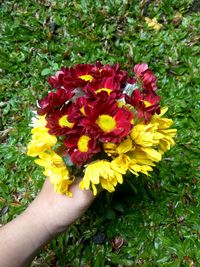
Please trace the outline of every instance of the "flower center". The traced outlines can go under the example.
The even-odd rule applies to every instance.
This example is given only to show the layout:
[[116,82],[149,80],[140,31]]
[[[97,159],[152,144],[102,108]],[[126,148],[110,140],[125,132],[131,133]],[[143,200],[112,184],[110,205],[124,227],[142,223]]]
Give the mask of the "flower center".
[[109,96],[112,90],[108,88],[101,88],[97,90],[96,93],[99,93],[103,91],[108,93]]
[[116,123],[115,119],[108,115],[104,114],[100,115],[96,121],[96,124],[105,132],[109,132],[115,129],[116,125]]
[[74,126],[74,125],[75,124],[68,121],[68,117],[69,116],[65,115],[63,116],[59,119],[59,120],[58,124],[62,127],[66,127],[71,128]]
[[152,104],[150,102],[143,100],[143,102],[145,106],[145,108],[150,107]]
[[84,106],[80,108],[80,111],[82,115],[86,116],[85,109],[84,111]]
[[79,138],[78,143],[78,150],[81,152],[88,152],[88,142],[89,142],[91,138],[90,137],[86,135],[83,135]]
[[90,75],[81,75],[83,76],[79,76],[79,78],[85,81],[87,81],[91,82],[93,79],[94,78]]

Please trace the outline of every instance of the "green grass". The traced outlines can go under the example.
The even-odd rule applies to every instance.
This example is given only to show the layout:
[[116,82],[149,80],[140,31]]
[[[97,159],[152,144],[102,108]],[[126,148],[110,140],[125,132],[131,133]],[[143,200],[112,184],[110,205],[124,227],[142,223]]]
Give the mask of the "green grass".
[[[36,108],[36,99],[45,95],[49,87],[46,81],[48,76],[64,65],[70,66],[78,63],[95,62],[100,59],[104,63],[120,62],[123,68],[131,69],[135,63],[146,62],[159,78],[159,94],[162,98],[162,105],[169,106],[168,117],[172,118],[178,131],[175,147],[164,155],[162,162],[157,165],[151,177],[140,176],[140,178],[130,177],[130,183],[119,186],[116,192],[110,195],[103,192],[83,218],[82,218],[65,233],[43,249],[32,266],[92,266],[96,267],[107,266],[184,266],[197,267],[200,258],[199,227],[199,195],[200,189],[199,180],[200,162],[199,158],[200,146],[199,132],[200,128],[200,47],[199,42],[200,18],[198,1],[187,0],[139,1],[117,0],[101,1],[83,0],[69,1],[65,0],[51,1],[44,0],[38,1],[12,1],[2,1],[0,12],[3,19],[0,28],[1,35],[0,44],[0,154],[0,194],[1,224],[6,223],[24,210],[40,189],[44,179],[41,169],[35,165],[33,160],[26,155],[26,146],[30,138],[30,129],[31,111]],[[144,17],[155,18],[164,26],[157,32],[147,27]],[[124,239],[124,245],[117,251],[113,248],[112,241],[117,235]],[[178,12],[182,14],[182,19],[177,23],[173,20]]]

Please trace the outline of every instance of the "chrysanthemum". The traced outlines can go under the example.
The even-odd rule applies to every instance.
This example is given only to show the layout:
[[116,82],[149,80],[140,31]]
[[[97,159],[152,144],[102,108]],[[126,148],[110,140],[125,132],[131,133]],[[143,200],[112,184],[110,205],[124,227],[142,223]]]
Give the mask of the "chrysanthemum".
[[159,147],[159,152],[162,154],[168,150],[175,144],[174,139],[173,139],[177,132],[177,130],[175,129],[169,129],[173,123],[174,122],[170,119],[161,117],[167,112],[168,108],[163,108],[162,107],[161,112],[159,115],[155,114],[151,119],[151,123],[157,124],[157,131],[160,135],[158,149]]
[[57,139],[54,135],[50,135],[48,132],[48,129],[45,127],[47,122],[46,121],[45,116],[39,116],[38,118],[34,118],[34,127],[31,131],[32,135],[32,139],[28,145],[28,149],[27,154],[30,156],[34,157],[39,155],[45,151],[50,149],[50,148],[56,144],[57,140]]
[[95,138],[99,138],[100,141],[105,142],[111,142],[115,143],[119,142],[124,137],[128,135],[132,127],[132,122],[133,114],[124,107],[119,108],[117,102],[111,99],[106,100],[102,103],[101,99],[94,102],[92,106],[88,107],[85,107],[86,118],[82,120],[81,125],[87,129]]
[[97,193],[97,189],[96,185],[100,185],[105,189],[110,192],[114,191],[116,186],[118,183],[122,184],[123,180],[123,179],[122,175],[126,173],[120,170],[121,169],[116,170],[117,168],[114,163],[112,165],[110,161],[102,160],[98,160],[100,161],[93,162],[88,165],[85,170],[85,173],[83,179],[80,183],[80,188],[83,189],[90,189],[90,187],[92,187],[93,193],[95,196]]
[[93,68],[91,72],[93,77],[99,81],[106,77],[115,77],[115,80],[119,82],[120,84],[120,88],[123,88],[127,82],[128,76],[127,72],[121,69],[120,64],[117,64],[112,66],[109,64],[107,64],[103,66],[101,63],[97,62],[95,67]]
[[72,91],[67,91],[63,89],[59,89],[55,92],[50,92],[47,96],[40,100],[38,102],[39,107],[37,111],[39,115],[44,115],[50,112],[51,111],[55,111],[53,110],[57,109],[67,102],[69,100],[70,100],[73,95]]
[[51,112],[46,116],[47,125],[45,126],[49,129],[49,133],[55,135],[60,136],[77,132],[78,130],[76,126],[77,126],[77,122],[79,115],[79,111],[78,111],[73,103],[70,103],[62,108],[62,109]]
[[154,166],[152,159],[148,158],[147,157],[146,153],[142,150],[141,150],[139,146],[135,146],[131,138],[128,138],[118,145],[110,143],[104,144],[104,149],[108,156],[112,156],[113,160],[112,162],[116,164],[117,167],[125,171],[129,170],[131,172],[137,176],[139,172],[141,172],[147,175],[148,175],[148,171],[152,171],[152,167],[150,166]]
[[62,194],[65,194],[69,196],[72,196],[71,192],[69,192],[69,185],[73,183],[73,179],[74,178],[70,177],[69,172],[64,162],[61,157],[51,150],[49,153],[44,152],[39,155],[39,159],[36,159],[35,162],[39,165],[44,167],[45,168],[44,172],[43,172],[45,176],[49,177],[51,182],[54,186],[55,192]]
[[176,133],[176,129],[168,129],[172,124],[172,120],[160,117],[164,114],[165,110],[162,110],[161,115],[153,115],[151,120],[147,125],[143,122],[136,124],[130,132],[130,136],[123,140],[120,144],[108,143],[104,143],[104,149],[106,153],[114,159],[114,162],[122,168],[129,170],[136,175],[141,172],[147,175],[149,171],[152,171],[152,166],[155,166],[154,162],[160,161],[163,153],[171,147],[174,143],[173,137]]
[[74,67],[70,67],[72,68],[65,67],[67,68],[62,67],[61,71],[56,72],[56,76],[51,76],[48,81],[50,85],[54,88],[63,88],[68,91],[77,87],[82,87],[86,85],[87,83],[92,81],[93,79],[93,75],[92,77],[91,72],[94,67],[94,65],[92,64],[78,64]]
[[142,86],[143,90],[152,91],[156,91],[157,89],[157,79],[153,72],[149,69],[147,64],[136,64],[133,70],[136,76],[137,80],[141,81],[142,82]]
[[93,157],[96,153],[100,152],[100,148],[99,145],[96,140],[92,137],[86,134],[85,135],[83,130],[81,135],[81,133],[79,133],[79,135],[70,136],[63,141],[68,149],[68,153],[72,162],[73,163],[79,166],[81,165]]
[[150,120],[151,116],[156,113],[159,114],[160,112],[160,107],[159,103],[160,101],[160,97],[153,92],[143,93],[138,89],[137,89],[135,90],[134,90],[131,96],[131,97],[126,96],[126,101],[137,109],[138,113],[138,115],[137,115],[139,119],[144,118],[146,122]]

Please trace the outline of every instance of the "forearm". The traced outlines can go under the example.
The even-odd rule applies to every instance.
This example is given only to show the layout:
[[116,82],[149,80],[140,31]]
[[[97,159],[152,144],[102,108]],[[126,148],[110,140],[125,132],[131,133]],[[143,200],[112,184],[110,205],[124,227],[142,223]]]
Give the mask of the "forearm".
[[61,195],[54,192],[54,188],[47,178],[40,193],[27,209],[27,210],[11,222],[4,226],[0,230],[0,267],[22,267],[29,266],[31,262],[39,250],[42,247],[56,236],[66,230],[68,226],[72,224],[75,220],[81,216],[89,206],[94,199],[94,198],[90,190],[80,190],[78,184],[74,184],[70,188],[73,194],[71,198],[65,195]]
[[15,219],[0,229],[0,266],[7,267],[20,267],[29,266],[31,262],[36,255],[40,248],[49,241],[52,237],[48,230],[42,222],[41,224],[41,218],[38,217],[38,215],[28,209]]

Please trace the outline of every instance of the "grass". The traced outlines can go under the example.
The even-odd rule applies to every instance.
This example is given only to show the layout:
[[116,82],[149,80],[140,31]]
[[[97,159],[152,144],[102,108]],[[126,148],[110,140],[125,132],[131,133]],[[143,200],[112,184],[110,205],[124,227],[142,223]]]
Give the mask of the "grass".
[[[200,122],[200,71],[199,42],[200,6],[197,0],[129,1],[102,1],[81,0],[71,1],[62,0],[54,1],[43,0],[37,1],[1,1],[1,14],[3,21],[0,26],[1,30],[0,49],[0,159],[0,213],[2,225],[24,210],[40,189],[44,179],[42,172],[26,154],[26,146],[30,138],[30,128],[31,112],[36,108],[36,99],[45,95],[49,88],[46,79],[63,65],[71,66],[77,63],[95,62],[100,59],[103,63],[120,62],[123,68],[131,69],[135,63],[146,62],[159,78],[159,93],[162,97],[162,105],[169,106],[168,117],[172,118],[178,131],[175,147],[165,155],[161,163],[157,165],[151,177],[140,176],[139,178],[129,177],[130,182],[118,187],[117,191],[110,195],[103,192],[85,215],[64,234],[45,247],[34,261],[32,266],[92,266],[96,267],[107,266],[184,266],[197,267],[200,256],[199,231],[199,194],[200,190],[199,179],[200,162],[199,158],[200,144],[199,138]],[[155,31],[147,26],[144,17],[155,18],[162,24],[160,31]],[[123,239],[123,245],[116,250],[116,237]]]

